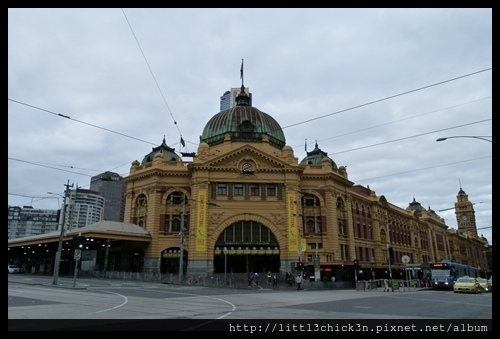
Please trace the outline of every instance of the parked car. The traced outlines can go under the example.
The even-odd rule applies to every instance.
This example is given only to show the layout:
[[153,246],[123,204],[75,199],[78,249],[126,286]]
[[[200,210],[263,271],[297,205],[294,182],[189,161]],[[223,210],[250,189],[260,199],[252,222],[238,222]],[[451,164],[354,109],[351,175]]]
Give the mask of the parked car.
[[488,281],[490,285],[490,291],[492,291],[492,276],[490,276],[490,279],[489,277]]
[[476,278],[467,276],[465,276],[457,279],[454,284],[453,289],[455,293],[461,292],[476,293],[481,293],[481,287],[479,283]]
[[491,291],[491,286],[488,280],[484,278],[476,278],[481,287],[482,291]]
[[18,266],[16,265],[10,265],[9,263],[8,268],[8,273],[19,273],[20,270]]

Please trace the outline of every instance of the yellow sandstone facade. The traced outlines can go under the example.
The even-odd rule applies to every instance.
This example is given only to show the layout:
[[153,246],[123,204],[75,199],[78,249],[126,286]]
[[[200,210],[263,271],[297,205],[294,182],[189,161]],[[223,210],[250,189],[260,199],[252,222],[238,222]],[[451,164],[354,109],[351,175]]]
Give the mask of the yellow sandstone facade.
[[[179,274],[182,251],[185,276],[210,276],[217,273],[282,272],[291,271],[300,260],[317,279],[325,279],[335,276],[337,281],[352,279],[353,260],[358,259],[364,271],[364,278],[379,277],[388,267],[388,245],[392,248],[394,259],[392,268],[403,269],[402,256],[408,255],[413,263],[426,263],[449,259],[488,270],[488,261],[484,252],[488,242],[474,234],[475,224],[466,232],[458,232],[446,225],[444,220],[430,209],[424,209],[415,200],[405,209],[393,205],[368,187],[361,186],[349,181],[346,166],[339,166],[316,146],[304,159],[299,160],[290,146],[286,145],[282,130],[276,132],[276,122],[268,115],[249,105],[244,92],[235,107],[219,113],[207,123],[196,152],[190,161],[184,161],[164,142],[141,161],[134,161],[126,178],[127,188],[125,222],[140,225],[152,235],[152,241],[140,254],[140,271],[159,270],[163,273]],[[456,201],[467,208],[457,209],[457,220],[465,213],[473,220],[474,210],[466,194],[461,189]]]

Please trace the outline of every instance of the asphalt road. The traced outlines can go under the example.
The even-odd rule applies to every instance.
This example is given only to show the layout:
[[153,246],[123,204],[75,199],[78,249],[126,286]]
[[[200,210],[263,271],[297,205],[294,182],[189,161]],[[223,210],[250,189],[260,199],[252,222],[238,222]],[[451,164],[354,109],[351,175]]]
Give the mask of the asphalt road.
[[467,319],[467,321],[482,320],[474,324],[492,324],[492,293],[470,294],[456,294],[451,291],[420,290],[385,292],[381,289],[367,291],[345,290],[297,290],[286,288],[274,290],[267,284],[258,288],[214,288],[134,281],[91,279],[81,279],[59,278],[57,286],[52,284],[52,277],[17,274],[9,274],[8,293],[8,308],[9,330],[40,330],[41,323],[50,329],[75,329],[75,321],[49,321],[55,319],[78,320],[106,320],[124,329],[134,321],[162,319],[166,327],[181,324],[183,320],[224,320],[243,325],[248,320],[276,319],[273,328],[283,324],[278,320],[310,322],[321,320],[349,321],[364,319],[369,320],[398,320],[399,325],[420,319],[420,324],[435,323],[445,320]]

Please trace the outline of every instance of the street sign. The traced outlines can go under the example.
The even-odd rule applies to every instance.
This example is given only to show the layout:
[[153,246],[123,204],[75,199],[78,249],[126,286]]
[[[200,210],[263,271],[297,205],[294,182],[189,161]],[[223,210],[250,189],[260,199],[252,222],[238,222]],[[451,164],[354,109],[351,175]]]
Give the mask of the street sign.
[[74,260],[78,260],[76,261],[80,260],[81,256],[81,250],[77,249],[75,249],[74,256]]

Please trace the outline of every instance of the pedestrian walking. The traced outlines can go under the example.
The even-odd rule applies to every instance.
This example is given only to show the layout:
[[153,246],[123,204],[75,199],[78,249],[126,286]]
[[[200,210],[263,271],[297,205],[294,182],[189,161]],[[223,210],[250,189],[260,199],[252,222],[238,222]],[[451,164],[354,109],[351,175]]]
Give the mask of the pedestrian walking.
[[296,278],[297,288],[297,290],[301,290],[302,288],[302,275],[299,273]]
[[254,281],[254,273],[255,272],[251,271],[248,276],[248,287],[251,288]]
[[267,275],[267,283],[270,284],[272,283],[272,275],[270,271],[269,271]]
[[277,290],[277,277],[275,273],[272,277],[272,286],[273,290],[275,287]]
[[388,272],[389,271],[385,271],[383,278],[384,280],[384,292],[389,292],[390,288],[389,283],[390,276]]

